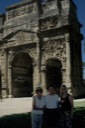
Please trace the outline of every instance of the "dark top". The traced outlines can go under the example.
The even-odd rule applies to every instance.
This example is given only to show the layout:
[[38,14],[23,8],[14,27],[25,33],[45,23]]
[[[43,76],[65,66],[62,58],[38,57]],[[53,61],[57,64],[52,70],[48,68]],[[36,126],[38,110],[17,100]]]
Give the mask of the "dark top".
[[65,111],[71,111],[71,105],[69,99],[69,95],[68,93],[67,97],[63,98],[61,98],[61,109]]

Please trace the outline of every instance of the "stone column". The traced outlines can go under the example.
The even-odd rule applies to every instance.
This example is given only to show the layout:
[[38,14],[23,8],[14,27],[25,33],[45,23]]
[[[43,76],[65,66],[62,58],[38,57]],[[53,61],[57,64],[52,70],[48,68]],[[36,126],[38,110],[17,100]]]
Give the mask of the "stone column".
[[8,89],[7,76],[7,66],[8,68],[7,59],[7,51],[5,49],[4,54],[4,65],[5,63],[4,70],[4,83],[6,87],[6,97],[8,93]]
[[36,63],[33,63],[33,94],[35,91],[35,89],[38,83],[37,76],[37,67]]
[[66,52],[67,58],[66,56],[67,60],[67,64],[66,62],[67,66],[67,72],[66,70],[67,74],[67,86],[70,90],[71,86],[71,55],[70,42],[69,35],[67,35],[69,34],[65,35],[66,47]]
[[2,94],[2,98],[6,98],[7,96],[7,90],[6,85],[4,79],[4,73],[2,71],[1,77],[1,81],[2,85],[1,90],[2,88],[1,96]]
[[66,77],[66,68],[62,68],[61,70],[62,74],[62,84],[66,84],[67,80],[66,82],[67,75]]
[[40,66],[40,50],[39,39],[36,43],[36,51],[37,51],[34,59],[35,61],[33,64],[33,92],[34,94],[35,90],[36,87],[41,85],[41,79]]
[[12,74],[12,66],[9,66],[8,69],[8,86],[9,94],[9,98],[10,98],[14,97],[12,95],[12,76],[11,78]]
[[43,93],[46,94],[47,93],[46,86],[46,65],[41,65],[41,84],[43,89]]
[[36,76],[37,84],[41,84],[41,79],[40,66],[40,46],[38,41],[37,44],[37,55],[36,59],[37,57],[36,62],[36,64],[37,68],[36,66],[37,70]]
[[1,79],[2,87],[1,86],[2,90],[2,97],[5,98],[7,97],[7,54],[5,50],[3,48],[3,57],[1,58],[3,58],[1,67],[2,67],[1,75]]

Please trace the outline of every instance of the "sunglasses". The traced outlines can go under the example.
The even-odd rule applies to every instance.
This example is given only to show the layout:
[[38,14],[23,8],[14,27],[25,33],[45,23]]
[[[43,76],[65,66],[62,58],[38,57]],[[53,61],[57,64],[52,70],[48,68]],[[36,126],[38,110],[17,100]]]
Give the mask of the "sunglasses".
[[38,93],[39,91],[42,92],[42,90],[36,90]]

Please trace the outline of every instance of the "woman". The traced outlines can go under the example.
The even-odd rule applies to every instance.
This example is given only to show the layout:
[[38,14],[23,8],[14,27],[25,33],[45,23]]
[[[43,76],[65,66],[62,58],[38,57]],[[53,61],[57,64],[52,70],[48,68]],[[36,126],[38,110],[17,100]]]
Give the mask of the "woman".
[[42,128],[43,118],[43,111],[45,103],[44,96],[42,95],[43,91],[43,89],[41,87],[37,87],[36,90],[36,94],[37,95],[33,96],[33,100],[32,109],[33,107],[32,112],[32,128]]
[[61,110],[60,123],[60,128],[72,128],[72,124],[73,110],[74,105],[73,104],[73,99],[72,95],[68,93],[67,88],[65,85],[62,85],[60,88],[60,93],[61,101],[60,102],[61,106]]
[[[46,108],[44,114],[44,128],[57,128],[58,126],[58,121],[59,123],[58,118],[58,111],[59,97],[56,93],[56,91],[54,87],[52,86],[50,86],[47,88],[48,92],[48,93],[45,97],[45,106]],[[57,121],[56,119],[57,117]]]

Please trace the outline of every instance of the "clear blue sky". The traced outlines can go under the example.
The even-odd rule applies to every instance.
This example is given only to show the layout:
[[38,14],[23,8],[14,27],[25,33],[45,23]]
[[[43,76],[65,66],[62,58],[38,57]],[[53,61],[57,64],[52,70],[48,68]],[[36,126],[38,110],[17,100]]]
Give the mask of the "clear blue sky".
[[85,0],[73,0],[77,7],[77,10],[78,18],[80,22],[83,26],[81,29],[81,33],[83,34],[84,38],[84,40],[82,42],[82,59],[85,63],[85,56],[84,49],[85,45],[84,47],[85,37]]
[[[78,18],[80,22],[83,26],[81,29],[81,33],[83,34],[84,38],[85,38],[85,0],[73,0],[77,7],[77,10]],[[21,2],[23,0],[0,0],[0,13],[5,13],[5,8],[8,6],[17,2]],[[85,39],[82,41],[82,59],[85,63],[85,56],[84,49],[84,45]]]

